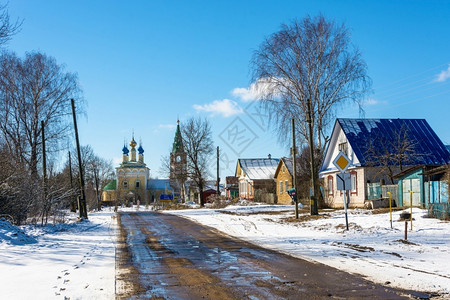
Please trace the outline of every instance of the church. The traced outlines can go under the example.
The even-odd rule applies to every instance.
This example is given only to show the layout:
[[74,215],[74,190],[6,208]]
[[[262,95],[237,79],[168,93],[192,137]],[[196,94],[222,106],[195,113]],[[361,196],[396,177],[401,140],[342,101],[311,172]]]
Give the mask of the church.
[[184,150],[179,121],[177,121],[177,126],[172,149],[170,156],[170,174],[169,179],[152,179],[150,176],[150,170],[144,162],[144,150],[141,144],[136,150],[137,144],[133,136],[129,144],[130,148],[125,144],[122,149],[122,162],[116,169],[116,178],[110,182],[103,188],[102,201],[103,205],[123,205],[140,204],[144,205],[163,200],[183,201],[186,197],[187,165],[187,156]]

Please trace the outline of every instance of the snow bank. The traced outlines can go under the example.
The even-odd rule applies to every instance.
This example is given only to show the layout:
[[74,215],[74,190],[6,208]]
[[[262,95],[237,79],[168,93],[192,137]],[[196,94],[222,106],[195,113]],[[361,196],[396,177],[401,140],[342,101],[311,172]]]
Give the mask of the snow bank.
[[115,221],[113,212],[109,211],[89,214],[89,220],[71,224],[50,225],[42,228],[28,226],[20,227],[14,226],[6,222],[0,222],[0,280],[2,288],[0,298],[5,299],[65,299],[65,297],[72,299],[114,299],[115,263]]

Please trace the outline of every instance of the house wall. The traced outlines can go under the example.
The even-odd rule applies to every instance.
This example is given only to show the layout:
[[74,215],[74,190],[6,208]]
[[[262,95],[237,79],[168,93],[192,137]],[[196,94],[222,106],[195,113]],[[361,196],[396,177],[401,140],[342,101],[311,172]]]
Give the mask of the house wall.
[[[366,196],[365,175],[364,168],[355,168],[347,171],[348,173],[356,175],[356,189],[353,191],[349,190],[347,203],[349,208],[360,208],[364,207]],[[325,204],[330,207],[335,208],[344,208],[344,195],[343,191],[337,190],[337,180],[341,180],[337,178],[338,171],[337,172],[329,173],[323,176],[325,189]],[[331,182],[332,186],[329,186]]]
[[[117,186],[118,196],[119,200],[123,200],[129,196],[130,192],[136,195],[135,200],[132,201],[138,200],[142,203],[146,203],[148,194],[146,192],[148,173],[147,169],[143,168],[117,168]],[[136,187],[136,182],[139,182],[139,187]],[[127,183],[125,186],[125,182]]]
[[[287,190],[293,187],[293,180],[291,175],[286,168],[283,162],[283,164],[275,179],[277,202],[279,204],[291,204],[292,200],[292,199],[287,192]],[[280,187],[280,181],[281,182],[281,186],[283,187]],[[286,187],[286,181],[287,183],[287,188]]]

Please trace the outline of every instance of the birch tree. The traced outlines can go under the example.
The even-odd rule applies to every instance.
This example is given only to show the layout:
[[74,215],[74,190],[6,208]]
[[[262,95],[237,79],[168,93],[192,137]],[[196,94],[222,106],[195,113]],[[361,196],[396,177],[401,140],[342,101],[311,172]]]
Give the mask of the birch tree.
[[[280,31],[274,33],[264,40],[254,53],[251,61],[252,87],[261,103],[268,113],[281,141],[285,144],[289,144],[290,126],[291,117],[296,120],[296,134],[299,139],[300,144],[306,144],[315,154],[310,156],[322,158],[329,141],[328,130],[333,121],[338,107],[347,103],[353,103],[362,110],[362,101],[370,89],[371,81],[367,74],[367,67],[358,49],[351,44],[349,31],[344,25],[340,25],[320,15],[313,18],[308,16],[301,20],[295,20],[288,24],[283,24]],[[311,134],[308,128],[307,120],[311,122]],[[313,176],[318,177],[316,169]],[[319,191],[316,184],[314,190]]]
[[57,63],[54,58],[38,52],[29,53],[22,59],[12,52],[0,54],[0,135],[15,160],[28,166],[32,176],[36,177],[38,173],[38,164],[42,155],[41,151],[42,141],[41,135],[42,131],[41,121],[44,122],[47,150],[56,152],[60,147],[72,128],[70,99],[74,98],[77,102],[77,108],[83,109],[83,101],[76,73],[66,72],[64,66]]

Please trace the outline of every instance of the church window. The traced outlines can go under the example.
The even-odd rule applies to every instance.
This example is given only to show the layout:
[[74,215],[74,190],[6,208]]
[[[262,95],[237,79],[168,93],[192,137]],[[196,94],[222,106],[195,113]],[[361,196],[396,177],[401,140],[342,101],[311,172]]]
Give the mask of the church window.
[[128,181],[123,181],[123,187],[126,189],[128,189]]
[[140,181],[135,181],[135,188],[140,188]]
[[282,194],[283,192],[283,181],[280,181],[279,184],[279,194]]
[[285,180],[285,193],[287,193],[288,188],[289,190],[289,185],[288,180]]

